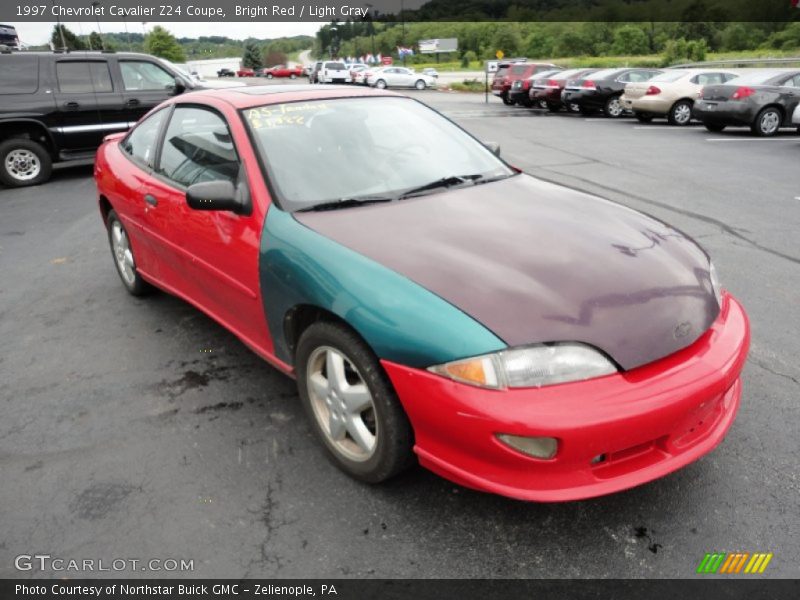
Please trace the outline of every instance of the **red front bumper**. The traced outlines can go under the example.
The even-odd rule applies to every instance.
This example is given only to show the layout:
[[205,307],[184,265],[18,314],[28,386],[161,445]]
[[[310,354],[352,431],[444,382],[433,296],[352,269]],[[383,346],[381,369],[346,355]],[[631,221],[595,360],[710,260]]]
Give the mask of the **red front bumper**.
[[[721,313],[711,328],[689,347],[663,359],[631,371],[592,380],[531,389],[492,391],[454,382],[429,372],[382,361],[414,428],[418,458],[423,466],[461,485],[520,499],[549,502],[575,500],[615,492],[648,482],[676,470],[706,454],[719,444],[734,420],[740,402],[741,384],[739,378],[749,347],[749,324],[743,308],[732,296],[725,294]],[[558,438],[558,452],[550,461],[532,458],[506,446],[495,437],[499,433],[527,436],[546,436]],[[603,454],[602,462],[592,461]]]

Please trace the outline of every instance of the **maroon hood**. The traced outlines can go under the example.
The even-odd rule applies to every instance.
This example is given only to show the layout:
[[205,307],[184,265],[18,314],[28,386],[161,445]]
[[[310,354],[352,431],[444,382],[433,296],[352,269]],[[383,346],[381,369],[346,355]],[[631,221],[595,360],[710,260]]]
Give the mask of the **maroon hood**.
[[658,221],[617,204],[521,174],[502,181],[392,203],[322,212],[295,213],[296,218],[308,227],[376,261],[418,283],[478,320],[510,346],[557,341],[579,341],[603,350],[626,370],[654,361],[691,344],[709,327],[720,311],[711,286],[708,257],[690,238]]

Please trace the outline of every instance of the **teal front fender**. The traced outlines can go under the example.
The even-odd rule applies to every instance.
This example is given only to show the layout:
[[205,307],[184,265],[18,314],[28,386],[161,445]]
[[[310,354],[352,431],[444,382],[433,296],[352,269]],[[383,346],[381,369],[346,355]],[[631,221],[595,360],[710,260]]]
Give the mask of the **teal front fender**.
[[290,214],[272,205],[268,212],[261,241],[260,284],[266,314],[277,358],[292,365],[293,360],[284,331],[284,319],[291,309],[300,305],[310,305],[327,310],[345,321],[363,337],[379,358],[415,367],[423,367],[496,351],[506,348],[506,344],[478,322],[441,298],[407,278],[348,248],[323,236],[300,223]]

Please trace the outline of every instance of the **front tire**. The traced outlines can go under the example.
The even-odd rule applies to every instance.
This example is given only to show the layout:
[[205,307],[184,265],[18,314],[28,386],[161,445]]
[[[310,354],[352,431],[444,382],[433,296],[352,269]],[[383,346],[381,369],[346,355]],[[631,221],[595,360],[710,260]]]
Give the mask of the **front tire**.
[[132,247],[125,228],[114,210],[110,210],[107,217],[107,223],[109,242],[115,266],[125,288],[132,296],[141,296],[151,292],[152,288],[138,273]]
[[783,116],[779,110],[773,107],[768,107],[761,110],[751,126],[751,131],[756,135],[760,137],[771,137],[777,134],[780,128],[783,118]]
[[21,187],[37,185],[46,182],[50,178],[52,171],[52,160],[48,151],[41,143],[25,138],[13,138],[0,143],[0,181],[8,187]]
[[267,79],[271,79],[273,78],[273,74],[271,73],[267,73],[266,77]]
[[354,478],[371,483],[382,482],[401,472],[413,463],[413,433],[407,417],[388,378],[371,349],[357,334],[343,324],[318,321],[306,329],[300,337],[295,360],[299,395],[316,435],[327,449],[327,456],[342,470]]
[[505,105],[510,106],[514,104],[514,101],[511,100],[508,94],[509,93],[504,93],[500,96],[502,100]]
[[557,104],[551,103],[547,103],[547,108],[549,112],[556,113],[560,112],[561,106]]
[[297,78],[297,75],[293,73],[294,74],[290,74],[290,79],[294,79],[293,80]]
[[417,80],[415,84],[416,89],[421,91],[426,89],[426,85],[424,81],[422,80]]

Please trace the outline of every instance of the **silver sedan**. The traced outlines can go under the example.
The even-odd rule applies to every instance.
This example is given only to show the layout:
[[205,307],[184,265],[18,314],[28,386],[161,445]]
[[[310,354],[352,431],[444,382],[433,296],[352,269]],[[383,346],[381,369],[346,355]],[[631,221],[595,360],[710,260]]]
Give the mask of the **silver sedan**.
[[415,88],[419,90],[423,90],[427,88],[436,86],[436,79],[428,75],[416,73],[414,70],[403,67],[395,67],[391,66],[372,71],[367,78],[367,84],[380,89],[384,89],[388,87],[398,87]]

